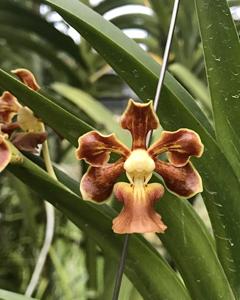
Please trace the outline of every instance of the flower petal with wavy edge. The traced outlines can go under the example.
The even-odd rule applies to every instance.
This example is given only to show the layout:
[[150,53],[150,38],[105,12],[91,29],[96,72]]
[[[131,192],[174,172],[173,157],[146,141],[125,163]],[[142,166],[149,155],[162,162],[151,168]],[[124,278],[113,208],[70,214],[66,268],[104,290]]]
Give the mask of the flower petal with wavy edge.
[[47,138],[47,133],[45,132],[35,133],[37,132],[28,132],[30,133],[18,132],[20,133],[16,133],[11,137],[11,141],[17,148],[18,149],[22,151],[25,151],[33,153],[38,153],[38,149],[39,145],[43,144],[44,142]]
[[12,70],[11,73],[15,74],[22,82],[30,88],[35,91],[37,91],[41,88],[40,87],[37,82],[33,74],[28,70],[23,68],[19,68],[19,69]]
[[153,157],[153,158],[164,152],[168,152],[168,156],[169,160],[174,166],[179,167],[186,165],[188,162],[190,157],[193,156],[200,157],[203,152],[203,145],[201,142],[199,135],[195,132],[191,130],[187,129],[180,129],[174,132],[163,131],[160,137],[148,150],[149,155]]
[[0,123],[2,123],[6,124],[11,122],[13,117],[16,115],[19,110],[21,106],[18,102],[17,98],[15,97],[10,93],[6,91],[5,91],[0,98]]
[[0,136],[0,172],[3,171],[10,162],[11,160],[11,151],[8,145],[3,136]]
[[80,189],[83,199],[98,202],[102,202],[106,200],[112,193],[113,187],[119,177],[123,171],[124,160],[122,158],[115,162],[111,164],[107,164],[101,167],[89,167],[88,171],[85,174],[82,178],[80,185]]
[[154,162],[156,166],[155,170],[158,174],[162,176],[167,187],[170,191],[179,196],[187,198],[193,197],[196,194],[202,192],[203,188],[202,185],[202,181],[200,176],[191,163],[189,163],[182,167],[176,167],[169,163],[158,160]]
[[120,213],[113,221],[113,232],[120,234],[141,233],[154,232],[163,233],[167,227],[162,221],[160,215],[154,211],[154,206],[155,202],[161,198],[164,193],[164,189],[162,185],[157,183],[148,184],[147,186],[143,186],[137,187],[127,183],[120,182],[115,185],[114,189],[114,193],[116,197],[119,201],[123,202],[124,207]]
[[110,157],[111,152],[117,153],[125,157],[126,157],[130,154],[130,150],[116,138],[117,137],[113,134],[106,136],[102,135],[96,131],[92,131],[87,133],[80,137],[78,141],[79,145],[76,151],[76,156],[78,160],[84,159],[88,163],[93,166],[98,167],[103,165],[107,163]]
[[159,122],[157,117],[153,109],[152,100],[144,104],[135,102],[130,99],[127,107],[121,119],[121,124],[122,128],[130,131],[132,136],[133,141],[132,145],[132,149],[142,148],[145,149],[146,147],[146,140],[148,132],[155,129],[159,126]]

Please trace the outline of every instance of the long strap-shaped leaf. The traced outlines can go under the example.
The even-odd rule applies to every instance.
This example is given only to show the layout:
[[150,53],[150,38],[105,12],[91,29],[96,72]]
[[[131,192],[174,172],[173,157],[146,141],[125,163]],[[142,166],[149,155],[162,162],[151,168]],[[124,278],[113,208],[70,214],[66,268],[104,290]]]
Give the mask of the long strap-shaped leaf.
[[[240,122],[240,45],[238,35],[235,28],[228,5],[226,0],[218,0],[214,1],[206,0],[195,1],[198,17],[204,52],[206,68],[213,110],[217,137],[218,141],[236,173],[240,179],[240,132],[239,130]],[[228,218],[234,220],[231,225],[233,229],[229,230],[229,244],[228,248],[235,248],[236,253],[235,258],[235,262],[232,266],[223,258],[227,255],[220,244],[218,248],[221,259],[228,277],[232,279],[231,283],[240,298],[240,278],[239,273],[240,265],[239,244],[235,245],[235,238],[238,234],[238,230],[239,216],[234,215],[233,208],[229,208],[229,214]],[[235,203],[239,206],[239,197],[236,193]],[[222,184],[224,184],[226,189],[228,188],[222,177]],[[224,172],[222,167],[219,167],[220,172]],[[233,201],[228,199],[226,194],[226,201]],[[219,244],[224,243],[219,240]],[[220,232],[220,238],[223,238]],[[231,182],[227,183],[231,186]]]
[[26,297],[26,296],[19,294],[11,292],[6,290],[0,289],[0,299],[3,300],[37,300],[34,298]]
[[195,0],[197,10],[204,52],[207,74],[213,109],[217,138],[234,169],[240,178],[240,91],[240,45],[238,35],[226,0]]
[[[215,252],[212,242],[209,238],[209,234],[202,222],[190,205],[183,200],[178,199],[167,192],[165,196],[160,202],[160,210],[168,227],[169,227],[165,234],[160,236],[172,256],[176,262],[187,287],[193,299],[218,300],[220,296],[223,299],[234,299],[229,285]],[[55,171],[60,181],[66,186],[76,193],[79,193],[79,184],[55,167]],[[31,156],[34,161],[44,168],[44,164],[39,158]],[[101,207],[105,209],[106,206]]]
[[[62,184],[52,179],[46,172],[23,156],[23,162],[18,165],[12,165],[8,167],[10,171],[14,173],[21,180],[41,195],[45,199],[61,210],[80,228],[92,237],[101,247],[105,251],[114,259],[118,259],[122,245],[122,237],[113,233],[111,229],[111,223],[114,213],[108,206],[101,207],[82,200],[79,196],[72,192]],[[178,297],[184,300],[190,300],[190,297],[175,273],[171,269],[151,246],[139,236],[133,234],[129,250],[129,254],[126,266],[126,273],[141,293],[144,299],[174,300]]]
[[114,0],[116,1],[108,0],[103,0],[105,1],[101,1],[98,5],[94,7],[94,10],[98,12],[98,13],[102,15],[107,12],[113,9],[124,6],[125,5],[144,5],[144,0]]

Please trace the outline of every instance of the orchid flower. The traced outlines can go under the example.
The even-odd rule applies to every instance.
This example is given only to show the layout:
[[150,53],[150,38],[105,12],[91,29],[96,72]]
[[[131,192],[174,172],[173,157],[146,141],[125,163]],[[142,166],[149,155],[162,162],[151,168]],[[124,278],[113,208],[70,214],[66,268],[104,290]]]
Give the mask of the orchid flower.
[[[168,190],[173,193],[182,197],[189,198],[202,191],[202,179],[189,160],[191,156],[200,157],[203,152],[203,147],[199,135],[194,131],[187,129],[180,129],[174,132],[166,131],[162,132],[159,139],[147,149],[146,144],[147,134],[159,126],[159,121],[156,114],[153,110],[152,101],[145,104],[137,103],[130,99],[127,107],[121,118],[121,127],[129,131],[132,136],[132,148],[130,149],[119,141],[114,134],[105,136],[95,131],[88,132],[79,138],[79,146],[76,151],[76,156],[79,160],[84,159],[90,166],[86,173],[82,178],[80,185],[80,189],[83,199],[93,201],[100,203],[107,199],[113,191],[117,199],[124,204],[121,213],[113,220],[113,231],[120,234],[131,233],[139,233],[154,232],[163,233],[167,227],[163,222],[160,215],[154,209],[154,203],[164,195],[164,187],[159,183],[148,183],[154,171],[162,177]],[[115,183],[124,170],[130,183],[122,182]],[[109,160],[111,152],[119,154],[121,156],[115,163],[109,163]],[[158,158],[159,155],[166,152],[168,156],[168,162],[163,161]]]
[[[0,97],[0,172],[13,160],[12,151],[9,141],[16,147],[20,150],[34,153],[37,152],[38,146],[43,143],[46,139],[47,135],[45,131],[42,123],[39,119],[35,117],[32,111],[27,107],[23,106],[18,102],[17,98],[13,96],[10,92],[6,91]],[[22,82],[35,91],[39,89],[38,85],[33,74],[29,71],[25,69],[18,69],[11,72],[16,74]],[[12,119],[16,116],[16,122]]]

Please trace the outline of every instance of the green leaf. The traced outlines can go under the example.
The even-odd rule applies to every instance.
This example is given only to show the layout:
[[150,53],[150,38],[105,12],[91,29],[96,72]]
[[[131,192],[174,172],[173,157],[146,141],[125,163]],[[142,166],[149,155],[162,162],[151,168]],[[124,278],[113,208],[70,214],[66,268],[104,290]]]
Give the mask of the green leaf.
[[159,38],[158,22],[157,21],[154,17],[155,16],[150,16],[145,14],[131,13],[133,14],[128,14],[119,16],[112,19],[110,21],[119,28],[122,29],[134,28],[139,29],[145,30],[151,35],[157,38]]
[[107,12],[113,9],[124,6],[125,5],[144,5],[144,0],[113,0],[115,1],[109,0],[104,0],[106,1],[102,1],[96,6],[92,8],[97,12],[102,15]]
[[0,289],[0,300],[32,300],[30,299],[35,300],[33,299],[37,300],[35,298],[31,298],[23,295],[11,292],[6,290]]
[[239,129],[240,93],[240,45],[238,35],[226,0],[219,0],[212,2],[208,0],[199,0],[195,1],[197,10],[200,29],[203,45],[207,74],[213,109],[216,132],[218,141],[236,173],[240,179],[240,133]]
[[190,294],[193,299],[207,299],[211,300],[226,299],[235,299],[217,256],[214,246],[205,227],[202,223],[202,221],[196,214],[189,203],[185,200],[176,198],[168,193],[159,203],[159,209],[168,228],[165,234],[159,236],[166,248],[176,264],[177,269],[180,273]]
[[75,104],[80,108],[88,115],[98,124],[104,128],[106,128],[108,133],[114,132],[120,140],[125,141],[129,146],[131,141],[130,135],[126,131],[121,128],[116,120],[113,116],[112,112],[106,108],[99,102],[90,95],[85,92],[81,90],[62,83],[54,83],[52,86],[53,90],[54,90],[59,94],[70,100],[71,102]]
[[[62,184],[51,178],[48,174],[23,156],[23,163],[8,166],[8,169],[22,181],[30,186],[34,190],[39,193],[42,197],[50,202],[59,209],[79,227],[95,240],[104,251],[109,255],[118,263],[122,247],[123,237],[119,235],[114,234],[111,229],[111,220],[115,214],[111,208],[105,205],[100,206],[82,200],[79,196],[72,192]],[[185,300],[190,299],[187,292],[174,272],[164,261],[154,249],[139,235],[132,235],[128,251],[128,257],[126,263],[126,274],[138,289],[145,299],[163,299],[174,300],[178,297]]]
[[195,98],[200,101],[204,110],[206,111],[207,115],[211,117],[212,119],[212,107],[210,99],[207,88],[202,81],[201,81],[183,65],[178,63],[174,63],[169,66],[169,69],[174,76],[179,79],[179,80],[184,86],[188,88],[188,89]]
[[[115,26],[109,22],[85,5],[78,1],[72,0],[67,1],[61,0],[44,0],[59,12],[66,20],[72,26],[86,39],[113,68],[129,85],[137,94],[142,99],[153,99],[155,94],[158,78],[160,72],[158,64],[137,45],[134,41],[130,39]],[[178,106],[183,106],[192,111],[193,114],[200,123],[207,128],[208,131],[214,134],[211,126],[206,117],[186,90],[167,72],[162,95],[165,102],[175,104],[175,109],[177,112]]]
[[147,37],[141,38],[134,38],[134,42],[135,40],[138,44],[140,43],[145,44],[147,46],[148,52],[155,53],[159,53],[160,51],[159,42],[158,44],[158,39],[154,38],[149,35]]

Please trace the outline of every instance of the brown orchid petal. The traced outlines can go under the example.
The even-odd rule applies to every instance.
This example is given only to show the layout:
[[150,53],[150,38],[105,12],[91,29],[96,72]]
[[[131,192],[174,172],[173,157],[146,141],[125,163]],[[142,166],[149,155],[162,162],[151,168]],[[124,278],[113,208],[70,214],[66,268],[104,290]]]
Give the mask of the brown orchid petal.
[[135,188],[131,185],[127,183],[120,182],[115,185],[114,189],[114,193],[116,197],[119,201],[123,202],[124,207],[120,213],[113,221],[113,226],[112,228],[115,233],[121,234],[136,233],[140,233],[155,232],[162,233],[166,230],[167,226],[163,223],[159,214],[154,211],[154,205],[157,200],[162,197],[164,193],[164,189],[162,185],[158,183],[152,183],[142,187],[143,191],[139,193],[135,191]]
[[41,88],[40,87],[36,81],[36,80],[33,74],[28,70],[23,68],[20,68],[18,69],[10,71],[17,76],[22,82],[30,88],[35,91],[37,91]]
[[80,184],[80,189],[83,199],[98,202],[102,202],[106,200],[110,196],[112,192],[113,186],[123,171],[124,160],[120,159],[116,162],[111,164],[107,164],[101,167],[90,167],[86,173],[83,177]]
[[17,113],[21,106],[18,102],[17,98],[15,97],[10,93],[6,91],[7,92],[4,92],[0,98],[0,123],[5,123],[3,124],[9,123],[13,120],[12,119]]
[[98,167],[108,162],[111,152],[117,153],[122,155],[126,157],[130,154],[130,150],[116,138],[117,137],[113,134],[106,136],[102,135],[96,131],[92,131],[87,133],[80,137],[78,141],[79,145],[76,151],[76,156],[78,160],[84,159],[88,163],[93,166]]
[[145,104],[135,102],[130,99],[127,107],[121,119],[121,124],[122,128],[129,130],[131,133],[133,141],[132,149],[142,148],[145,149],[146,147],[146,138],[149,131],[155,129],[159,126],[159,122],[157,117],[153,109],[152,100]]
[[12,136],[11,141],[19,150],[33,153],[37,153],[38,151],[38,146],[43,143],[46,139],[47,138],[47,134],[46,132],[36,133],[32,132],[28,133],[20,132],[21,133],[17,133]]
[[203,188],[202,187],[202,181],[200,176],[191,163],[189,163],[182,167],[176,167],[169,163],[157,160],[155,162],[156,167],[155,170],[163,178],[167,188],[173,193],[183,197],[188,198],[192,197],[196,194],[202,192]]
[[18,122],[14,122],[12,123],[4,124],[0,124],[0,128],[2,132],[3,133],[7,133],[5,134],[11,135],[15,130],[20,128],[20,126]]
[[0,172],[4,170],[11,160],[11,151],[5,140],[1,135],[0,138]]
[[158,141],[155,142],[148,150],[149,155],[153,157],[153,158],[160,154],[164,152],[168,152],[169,161],[175,166],[180,167],[185,165],[188,163],[190,156],[194,156],[199,157],[203,154],[203,145],[201,142],[199,135],[195,132],[191,130],[187,129],[180,129],[174,132],[163,131]]

